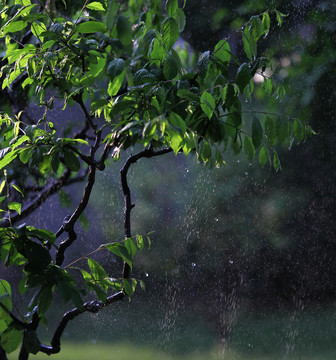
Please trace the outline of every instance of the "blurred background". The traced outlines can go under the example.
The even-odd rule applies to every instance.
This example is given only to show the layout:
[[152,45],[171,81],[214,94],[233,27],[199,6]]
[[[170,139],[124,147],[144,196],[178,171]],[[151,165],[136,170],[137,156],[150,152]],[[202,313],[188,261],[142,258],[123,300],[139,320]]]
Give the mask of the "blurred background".
[[[208,169],[197,163],[197,158],[171,155],[140,161],[131,168],[129,181],[135,206],[132,212],[132,232],[142,234],[151,233],[152,246],[136,259],[133,276],[146,282],[146,291],[137,291],[131,301],[113,305],[96,315],[85,315],[73,321],[65,333],[66,351],[54,359],[76,359],[76,354],[107,359],[152,359],[159,357],[163,359],[334,359],[336,355],[336,323],[335,160],[336,60],[336,5],[335,1],[309,0],[286,1],[246,0],[189,0],[186,7],[187,23],[183,37],[196,53],[211,48],[222,38],[227,37],[252,16],[268,9],[276,8],[287,15],[282,27],[273,26],[267,38],[261,41],[258,52],[272,59],[271,75],[286,88],[287,94],[280,104],[278,99],[264,97],[258,89],[263,85],[256,80],[255,97],[244,105],[246,110],[269,111],[308,120],[317,134],[305,144],[294,143],[279,150],[283,171],[276,173],[269,167],[261,168],[256,158],[252,163],[228,152],[225,166],[219,169]],[[73,249],[68,261],[85,255],[103,243],[123,239],[123,201],[118,174],[123,162],[111,163],[107,172],[100,174],[91,204],[78,232],[85,244]],[[81,195],[84,184],[76,184],[50,199],[25,222],[56,231],[62,222],[65,211],[71,213]],[[48,341],[62,312],[68,309],[59,298],[51,312],[49,323],[39,334]],[[112,255],[100,252],[96,255],[115,276],[119,276],[120,266]],[[243,56],[240,35],[230,39],[231,50],[239,57]],[[67,109],[69,118],[80,118],[79,108]],[[49,114],[55,114],[55,124],[58,108]]]

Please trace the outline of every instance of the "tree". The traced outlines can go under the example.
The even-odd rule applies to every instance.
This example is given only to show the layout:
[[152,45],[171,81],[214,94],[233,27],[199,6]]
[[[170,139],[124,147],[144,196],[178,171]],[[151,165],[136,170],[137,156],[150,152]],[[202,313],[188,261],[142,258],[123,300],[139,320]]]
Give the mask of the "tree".
[[[241,100],[251,98],[255,88],[253,77],[258,73],[263,80],[262,90],[270,96],[282,97],[285,91],[266,76],[265,71],[270,64],[266,57],[257,57],[257,42],[268,34],[273,16],[280,27],[284,15],[275,9],[252,17],[228,37],[221,40],[211,49],[197,56],[179,39],[186,21],[183,9],[176,0],[167,0],[163,12],[160,1],[98,1],[58,5],[53,2],[33,2],[29,0],[4,1],[1,10],[1,33],[3,54],[1,68],[3,111],[0,118],[1,142],[0,169],[3,173],[0,187],[2,220],[0,232],[1,260],[6,267],[13,266],[22,270],[22,279],[18,287],[20,294],[32,289],[36,291],[22,316],[13,304],[11,285],[3,278],[0,285],[0,315],[1,351],[8,354],[21,344],[19,359],[23,360],[40,351],[50,355],[60,351],[62,334],[68,323],[84,312],[99,312],[102,308],[133,294],[140,281],[130,277],[134,258],[145,247],[145,239],[150,243],[149,236],[131,234],[131,211],[133,207],[127,176],[131,165],[143,158],[158,157],[169,153],[189,155],[196,152],[198,161],[209,166],[221,166],[225,161],[225,152],[231,149],[236,153],[243,152],[250,161],[257,155],[261,165],[271,164],[275,172],[281,168],[275,145],[290,142],[293,136],[300,142],[312,135],[311,127],[300,120],[261,111],[244,111]],[[103,244],[69,265],[64,265],[65,254],[77,239],[76,226],[79,221],[86,221],[84,212],[89,202],[97,171],[104,171],[108,158],[118,161],[122,151],[129,155],[120,170],[122,190],[124,198],[124,240]],[[81,199],[73,213],[65,217],[57,232],[22,224],[22,220],[53,194],[71,183],[86,181]],[[73,301],[75,308],[65,313],[58,324],[50,345],[42,344],[36,334],[37,327],[43,322],[53,297],[57,291],[66,302]],[[68,128],[61,121],[57,124],[49,121],[48,114],[62,100],[65,107],[76,104],[81,110],[83,117],[80,127]],[[115,278],[91,257],[98,251],[110,251],[123,262],[120,278]],[[235,36],[242,36],[244,55],[242,62],[230,51],[230,39]],[[32,118],[25,109],[36,100],[45,111],[39,119]],[[82,300],[86,292],[94,292],[97,299],[90,301]]]

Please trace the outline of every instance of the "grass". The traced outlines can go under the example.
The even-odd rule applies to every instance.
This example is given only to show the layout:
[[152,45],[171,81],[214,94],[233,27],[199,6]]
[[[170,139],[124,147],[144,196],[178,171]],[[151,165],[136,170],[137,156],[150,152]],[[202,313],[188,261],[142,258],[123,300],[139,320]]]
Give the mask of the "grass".
[[[112,321],[121,320],[110,316],[107,312],[101,317],[88,317],[72,324],[62,343],[62,349],[60,353],[49,357],[43,354],[29,357],[33,360],[45,360],[49,359],[62,360],[155,360],[253,360],[332,360],[336,359],[336,310],[333,306],[325,309],[313,309],[301,311],[265,312],[256,313],[245,310],[238,315],[233,326],[233,330],[229,338],[227,349],[223,351],[217,343],[214,331],[197,317],[179,317],[172,328],[161,330],[157,327],[158,319],[146,315],[145,309],[141,308],[141,319],[134,316],[134,321]],[[9,360],[17,359],[18,350],[9,356]],[[43,337],[49,338],[45,332]],[[77,329],[82,329],[80,334]]]
[[[61,353],[49,357],[43,354],[33,355],[29,358],[32,360],[45,360],[49,359],[58,360],[143,360],[205,360],[247,360],[276,360],[280,359],[293,360],[330,360],[335,359],[335,352],[327,352],[320,354],[314,354],[303,356],[278,357],[275,355],[262,356],[258,355],[248,355],[230,350],[222,352],[217,348],[212,349],[207,352],[196,352],[185,355],[176,356],[165,354],[155,349],[127,343],[110,344],[102,343],[93,344],[85,343],[68,343],[63,344]],[[9,360],[17,359],[18,352],[16,351],[9,356]]]

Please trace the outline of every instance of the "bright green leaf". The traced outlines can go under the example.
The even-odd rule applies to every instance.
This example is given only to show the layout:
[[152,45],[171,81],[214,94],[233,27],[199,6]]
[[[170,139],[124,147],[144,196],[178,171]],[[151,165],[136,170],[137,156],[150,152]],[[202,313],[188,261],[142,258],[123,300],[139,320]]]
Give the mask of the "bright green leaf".
[[214,49],[214,57],[218,60],[223,63],[229,63],[231,59],[231,55],[230,53],[231,51],[230,46],[227,40],[225,39],[221,39],[216,45]]
[[98,2],[94,1],[94,2],[87,4],[86,7],[87,8],[90,10],[99,11],[105,11],[105,10],[102,4]]
[[263,166],[264,166],[270,161],[269,154],[269,153],[265,146],[264,146],[260,149],[259,154],[259,163]]
[[179,29],[178,24],[174,18],[170,17],[169,17],[163,21],[161,28],[162,36],[164,44],[168,52],[171,49],[178,39],[179,37]]
[[0,341],[1,346],[5,351],[8,354],[12,352],[17,349],[17,348],[20,344],[21,343],[23,334],[22,330],[18,330],[13,326],[9,326],[1,335],[1,343]]
[[107,32],[106,26],[101,22],[95,21],[88,21],[86,22],[81,23],[76,27],[75,32],[87,34],[85,33],[88,33]]
[[201,96],[201,107],[203,111],[208,117],[210,120],[212,116],[215,108],[215,101],[213,97],[210,93],[206,92],[204,92]]
[[18,212],[19,215],[21,215],[21,207],[22,205],[20,203],[16,202],[10,202],[8,206],[9,210],[12,210]]

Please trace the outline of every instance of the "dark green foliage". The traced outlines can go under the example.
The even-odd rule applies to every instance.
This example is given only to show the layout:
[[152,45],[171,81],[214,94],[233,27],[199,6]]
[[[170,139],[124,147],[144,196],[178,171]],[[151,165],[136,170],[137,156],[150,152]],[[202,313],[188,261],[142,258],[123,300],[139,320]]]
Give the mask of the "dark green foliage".
[[[127,168],[141,157],[153,157],[169,152],[196,153],[198,161],[209,166],[219,166],[225,163],[226,152],[230,149],[235,153],[244,153],[250,162],[259,151],[259,162],[263,166],[270,162],[276,171],[281,168],[276,146],[295,136],[299,143],[312,134],[311,128],[300,120],[282,120],[275,114],[253,116],[251,128],[251,114],[242,110],[242,100],[251,98],[254,91],[253,77],[258,70],[265,81],[260,90],[267,95],[282,95],[282,90],[263,74],[269,61],[257,55],[257,42],[270,31],[272,12],[281,26],[283,15],[276,10],[255,15],[233,33],[242,36],[245,60],[241,61],[231,53],[229,38],[222,39],[212,48],[200,54],[190,55],[177,44],[186,23],[185,15],[177,0],[167,0],[165,9],[161,9],[159,2],[136,1],[122,2],[100,1],[71,6],[66,18],[58,8],[53,9],[24,0],[7,2],[2,6],[0,25],[1,48],[3,52],[0,75],[3,93],[19,90],[26,93],[28,102],[37,102],[45,110],[41,118],[27,121],[22,112],[13,114],[8,110],[0,114],[0,134],[1,138],[0,167],[4,174],[0,187],[0,198],[3,226],[0,230],[1,259],[6,267],[15,266],[22,270],[23,277],[18,290],[23,293],[30,289],[36,290],[26,309],[29,314],[22,322],[11,315],[12,305],[10,285],[3,279],[0,283],[0,323],[1,347],[8,353],[14,350],[23,339],[23,349],[27,354],[42,351],[35,329],[50,307],[55,291],[59,292],[65,303],[71,300],[76,307],[76,316],[85,311],[97,312],[115,298],[133,294],[139,281],[129,276],[136,254],[144,248],[143,236],[130,236],[129,216],[132,207],[127,182]],[[94,184],[96,171],[103,171],[108,156],[118,161],[122,152],[135,146],[143,149],[122,168],[122,186],[125,199],[125,240],[99,246],[87,255],[64,266],[64,252],[77,238],[74,226],[79,219],[86,228],[89,224],[84,214]],[[69,196],[61,187],[83,179],[86,175],[88,180],[81,200],[71,216],[66,217],[56,233],[26,225],[15,226],[15,222],[28,214],[54,192],[59,192],[62,206],[71,206]],[[55,99],[62,100],[64,108],[76,102],[83,112],[82,130],[76,132],[72,129],[58,130],[47,118],[48,111],[53,109]],[[122,277],[116,279],[90,256],[99,251],[109,251],[124,263]],[[84,303],[84,296],[89,292],[94,292],[99,300],[95,305]],[[43,348],[45,353],[60,351],[53,343],[52,350]],[[68,238],[57,242],[64,232]],[[73,273],[82,274],[81,282]]]

